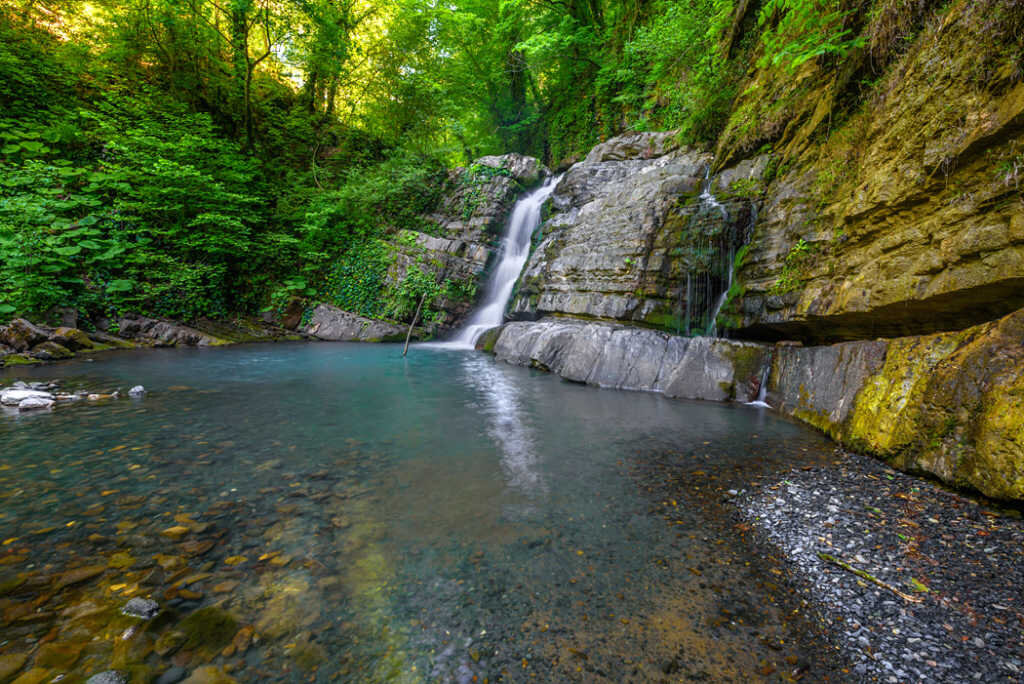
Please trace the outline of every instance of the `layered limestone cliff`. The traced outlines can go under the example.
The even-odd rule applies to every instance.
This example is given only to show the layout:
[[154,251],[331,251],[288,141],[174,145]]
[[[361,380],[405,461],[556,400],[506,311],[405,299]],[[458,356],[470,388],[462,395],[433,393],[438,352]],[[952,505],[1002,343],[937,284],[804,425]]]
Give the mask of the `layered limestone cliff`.
[[[667,350],[727,347],[726,343],[676,337],[609,323],[636,325],[672,333],[725,332],[730,338],[782,342],[772,351],[768,401],[781,410],[822,429],[844,444],[884,457],[895,465],[1003,499],[1024,500],[1024,91],[1021,63],[1024,10],[1017,2],[916,3],[899,21],[921,26],[903,52],[883,43],[884,27],[869,26],[870,42],[850,55],[847,69],[837,71],[825,60],[810,60],[794,71],[773,63],[752,70],[714,152],[674,146],[670,134],[633,134],[602,143],[562,178],[510,311],[517,318],[562,317],[505,326],[493,346],[500,359],[549,369],[573,380],[607,386],[668,392],[670,373],[715,376]],[[743,380],[730,391],[678,394],[711,399],[750,398]],[[885,70],[869,89],[856,79]],[[895,21],[887,9],[871,17],[870,22]],[[600,325],[565,318],[599,319]]]
[[[549,217],[535,236],[535,249],[520,280],[510,311],[514,318],[528,319],[550,314],[562,314],[597,319],[625,321],[675,332],[693,332],[708,329],[720,295],[727,289],[736,253],[748,239],[757,212],[751,198],[727,191],[718,198],[707,192],[712,180],[704,181],[713,159],[709,152],[672,145],[672,133],[623,135],[594,148],[584,161],[569,168],[551,197]],[[767,157],[744,161],[715,179],[719,185],[754,186],[769,163]]]
[[[757,71],[736,104],[729,127],[718,144],[717,157],[723,164],[770,144],[779,172],[768,186],[749,252],[737,275],[745,290],[729,306],[738,334],[749,337],[826,342],[957,330],[1002,316],[1024,306],[1024,209],[1020,184],[1024,170],[1024,87],[1019,59],[1024,10],[1019,3],[983,1],[954,3],[921,13],[922,28],[905,55],[893,61],[883,77],[851,107],[848,100],[856,90],[848,74],[810,61],[794,74],[775,67]],[[868,48],[851,56],[850,63],[865,63],[873,56]]]

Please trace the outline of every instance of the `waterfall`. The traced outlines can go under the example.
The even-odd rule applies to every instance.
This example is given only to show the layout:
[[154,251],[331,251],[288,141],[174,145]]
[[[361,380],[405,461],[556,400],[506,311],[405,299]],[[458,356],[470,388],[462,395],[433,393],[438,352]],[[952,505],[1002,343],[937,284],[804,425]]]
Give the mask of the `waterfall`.
[[504,324],[504,313],[520,274],[529,256],[532,234],[540,224],[542,206],[554,191],[562,176],[548,178],[543,185],[530,192],[517,201],[509,220],[499,253],[499,261],[489,279],[482,303],[473,313],[466,324],[443,346],[472,349],[478,339],[486,330]]
[[751,402],[747,402],[747,405],[768,408],[772,408],[766,401],[767,391],[767,387],[770,375],[772,364],[772,358],[770,354],[762,371],[762,373],[757,398]]
[[712,179],[711,178],[711,166],[710,163],[707,167],[701,195],[699,197],[701,203],[717,209],[721,212],[723,220],[728,222],[729,218],[728,212],[725,206],[720,203],[711,192]]

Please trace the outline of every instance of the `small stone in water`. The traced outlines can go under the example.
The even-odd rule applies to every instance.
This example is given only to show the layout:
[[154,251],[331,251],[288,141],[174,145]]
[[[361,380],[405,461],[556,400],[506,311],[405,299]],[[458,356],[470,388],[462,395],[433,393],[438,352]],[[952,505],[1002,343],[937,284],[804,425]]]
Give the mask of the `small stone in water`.
[[162,535],[176,540],[181,538],[189,533],[189,529],[186,527],[178,525],[166,529],[161,532]]
[[18,406],[25,400],[33,398],[52,400],[53,396],[50,392],[28,389],[21,389],[9,388],[0,392],[0,404],[11,406]]
[[40,397],[30,397],[21,401],[18,405],[18,411],[25,411],[51,409],[54,404],[54,400],[52,399]]
[[91,676],[86,682],[86,684],[127,684],[127,680],[119,673],[115,671],[107,671]]
[[147,620],[156,616],[159,611],[159,604],[153,600],[136,597],[129,600],[122,610],[122,614]]
[[176,684],[186,677],[187,672],[184,667],[177,666],[173,666],[157,678],[156,684]]

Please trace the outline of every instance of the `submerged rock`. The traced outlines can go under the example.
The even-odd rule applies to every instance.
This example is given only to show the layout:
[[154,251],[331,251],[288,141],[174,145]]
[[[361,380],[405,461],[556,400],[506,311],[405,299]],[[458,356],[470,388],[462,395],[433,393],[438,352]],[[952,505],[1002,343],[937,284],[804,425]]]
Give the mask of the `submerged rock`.
[[221,668],[211,665],[197,668],[187,679],[185,679],[183,684],[233,684],[237,681],[224,672]]
[[128,684],[128,680],[122,675],[119,672],[111,670],[91,676],[86,682],[86,684]]
[[136,597],[129,600],[126,605],[122,608],[122,614],[133,617],[136,617],[148,620],[156,616],[160,612],[159,604],[153,600]]
[[200,650],[211,655],[217,653],[230,643],[238,629],[238,624],[234,617],[222,609],[215,606],[207,606],[196,611],[184,618],[175,629],[185,636],[182,646],[189,650]]
[[177,666],[173,666],[159,676],[156,680],[155,684],[176,684],[186,677],[187,673],[184,667]]
[[5,654],[0,654],[0,682],[7,682],[23,667],[27,661],[27,655],[22,653],[9,653]]

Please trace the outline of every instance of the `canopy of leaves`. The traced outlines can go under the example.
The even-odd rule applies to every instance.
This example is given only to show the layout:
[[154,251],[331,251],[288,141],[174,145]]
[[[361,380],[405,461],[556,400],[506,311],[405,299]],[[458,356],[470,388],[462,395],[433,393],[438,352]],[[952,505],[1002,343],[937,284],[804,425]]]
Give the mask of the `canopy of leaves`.
[[[813,60],[838,60],[866,44],[861,30],[869,20],[903,36],[920,13],[894,15],[888,0],[871,16],[872,0],[451,0],[101,0],[85,3],[74,0],[0,1],[0,314],[41,313],[62,305],[104,315],[130,310],[188,318],[254,311],[294,294],[351,299],[354,311],[375,300],[389,259],[382,241],[399,229],[425,229],[420,218],[437,203],[449,165],[511,151],[536,155],[553,167],[579,158],[597,141],[626,130],[676,129],[685,143],[711,142],[724,127],[742,78],[753,63],[789,71]],[[885,54],[873,39],[872,54]]]

